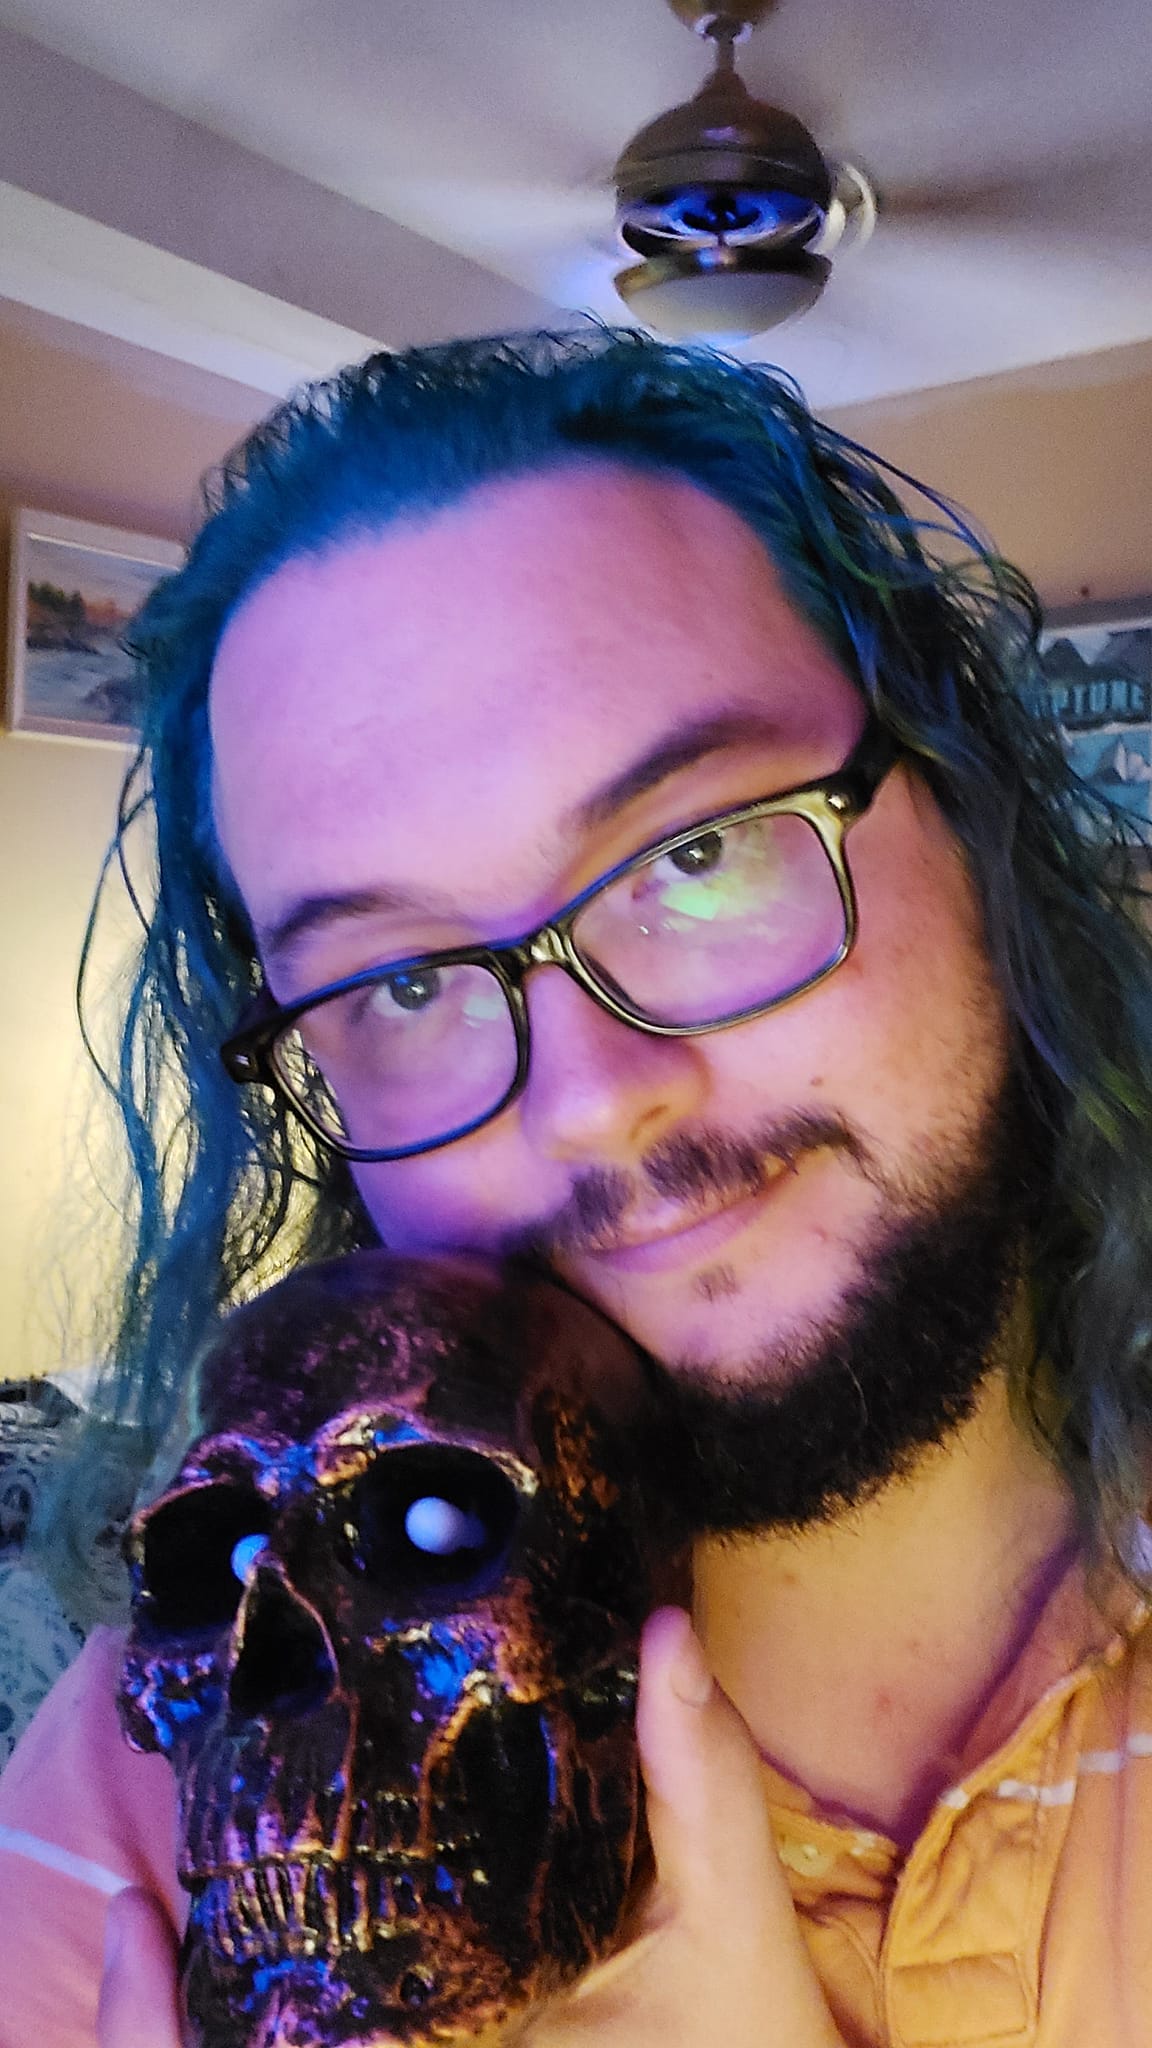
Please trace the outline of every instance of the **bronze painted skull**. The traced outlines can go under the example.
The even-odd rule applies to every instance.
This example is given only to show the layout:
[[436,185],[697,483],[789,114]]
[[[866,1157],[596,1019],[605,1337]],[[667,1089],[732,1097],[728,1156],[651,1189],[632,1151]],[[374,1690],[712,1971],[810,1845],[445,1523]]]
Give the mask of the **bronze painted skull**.
[[181,1785],[181,1879],[192,1898],[181,1963],[188,2041],[200,2048],[275,2048],[468,2037],[566,1982],[606,1948],[619,1924],[643,1836],[633,1713],[639,1625],[670,1589],[667,1533],[635,1461],[646,1409],[645,1363],[622,1334],[555,1284],[466,1261],[409,1260],[368,1251],[299,1272],[229,1317],[198,1365],[194,1437],[171,1484],[135,1516],[127,1539],[135,1593],[119,1703],[129,1741],[169,1757]]

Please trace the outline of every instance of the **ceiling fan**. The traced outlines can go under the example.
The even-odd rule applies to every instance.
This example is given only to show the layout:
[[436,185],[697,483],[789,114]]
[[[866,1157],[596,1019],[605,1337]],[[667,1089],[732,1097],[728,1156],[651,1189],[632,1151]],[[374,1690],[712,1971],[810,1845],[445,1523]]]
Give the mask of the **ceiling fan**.
[[[694,96],[646,121],[616,155],[586,97],[578,121],[552,123],[552,172],[544,155],[516,182],[469,174],[408,178],[393,190],[396,215],[570,312],[631,319],[674,338],[700,336],[761,360],[767,335],[772,360],[801,378],[818,403],[856,399],[974,377],[1147,337],[1152,244],[1134,198],[1152,171],[1147,115],[1137,131],[1082,145],[1065,90],[1038,99],[1026,118],[1014,123],[999,98],[971,103],[972,72],[958,46],[922,78],[931,106],[904,106],[918,69],[893,49],[890,6],[888,43],[846,76],[833,59],[798,65],[813,80],[825,68],[834,87],[840,136],[859,126],[881,185],[878,199],[867,172],[837,159],[797,115],[756,96],[741,79],[742,44],[772,16],[777,0],[707,0],[664,0],[679,24],[695,32],[709,73]],[[591,131],[601,168],[586,174],[577,169]],[[964,119],[947,113],[954,78]]]
[[666,335],[752,336],[809,310],[826,286],[835,252],[843,245],[866,241],[877,219],[876,195],[865,175],[853,166],[826,158],[808,129],[793,115],[752,96],[736,69],[735,49],[770,12],[776,0],[735,0],[721,11],[702,11],[698,0],[667,0],[676,16],[712,45],[714,69],[693,98],[650,121],[627,143],[613,170],[619,240],[636,259],[615,275],[615,289],[640,322]]

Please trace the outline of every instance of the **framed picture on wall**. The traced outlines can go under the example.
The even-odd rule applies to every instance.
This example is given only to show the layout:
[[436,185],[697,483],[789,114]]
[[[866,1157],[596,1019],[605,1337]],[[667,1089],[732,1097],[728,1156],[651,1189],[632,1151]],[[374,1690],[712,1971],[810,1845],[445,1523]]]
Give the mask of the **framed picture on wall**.
[[122,642],[129,621],[160,577],[183,562],[181,547],[146,535],[30,510],[13,513],[9,603],[7,721],[10,731],[61,738],[132,744],[138,736],[138,705],[133,664]]
[[1094,605],[1048,614],[1040,645],[1043,676],[1073,764],[1082,777],[1143,820],[1152,821],[1152,597],[1121,604]]

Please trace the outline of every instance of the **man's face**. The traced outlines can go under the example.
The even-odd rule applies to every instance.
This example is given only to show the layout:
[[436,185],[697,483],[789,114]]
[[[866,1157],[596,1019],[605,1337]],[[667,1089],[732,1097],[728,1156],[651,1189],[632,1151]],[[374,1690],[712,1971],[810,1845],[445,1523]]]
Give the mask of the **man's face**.
[[[254,593],[228,626],[212,685],[217,817],[222,844],[254,922],[272,989],[282,1001],[376,963],[463,943],[519,937],[618,861],[698,818],[830,773],[848,757],[865,721],[860,697],[812,627],[791,608],[761,544],[736,515],[683,480],[591,464],[488,488],[434,519],[287,564]],[[821,1331],[841,1321],[895,1232],[939,1204],[976,1169],[1005,1080],[1008,1032],[987,968],[972,887],[959,851],[922,783],[900,764],[847,840],[861,917],[855,950],[826,982],[761,1019],[691,1039],[652,1038],[612,1018],[555,966],[533,970],[527,985],[533,1060],[525,1093],[488,1126],[434,1154],[355,1169],[362,1195],[385,1244],[404,1252],[544,1242],[563,1275],[661,1359],[689,1376],[781,1389]]]

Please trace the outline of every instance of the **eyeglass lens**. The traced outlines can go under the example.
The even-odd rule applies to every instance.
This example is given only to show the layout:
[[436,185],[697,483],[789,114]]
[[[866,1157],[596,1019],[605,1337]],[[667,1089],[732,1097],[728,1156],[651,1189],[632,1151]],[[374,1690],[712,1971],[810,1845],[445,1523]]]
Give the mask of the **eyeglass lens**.
[[[582,964],[604,991],[645,1021],[681,1027],[719,1025],[797,991],[834,963],[845,942],[845,912],[838,878],[817,829],[799,814],[784,812],[708,829],[684,845],[639,864],[592,897],[575,919],[570,940]],[[274,1059],[284,1086],[330,1136],[361,1150],[392,1150],[430,1142],[480,1120],[506,1097],[517,1071],[517,1044],[512,1014],[501,981],[483,965],[455,963],[387,974],[309,1009],[276,1043]]]
[[721,1022],[810,980],[835,958],[844,938],[844,915],[837,878],[815,828],[799,815],[782,813],[714,829],[628,873],[587,905],[573,932],[574,945],[584,963],[644,1017],[658,1023],[687,1026]]
[[518,1061],[515,1027],[502,983],[485,966],[464,963],[430,967],[366,983],[306,1012],[277,1042],[274,1059],[284,1085],[328,1134],[359,1149],[402,1149],[466,1126],[502,1100],[512,1085]]

